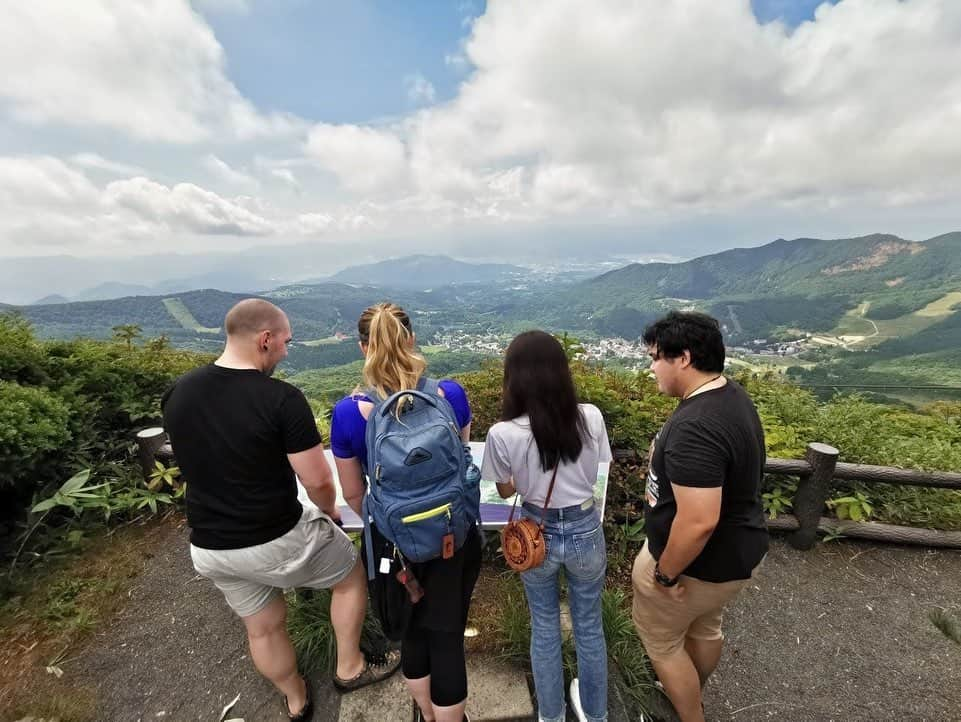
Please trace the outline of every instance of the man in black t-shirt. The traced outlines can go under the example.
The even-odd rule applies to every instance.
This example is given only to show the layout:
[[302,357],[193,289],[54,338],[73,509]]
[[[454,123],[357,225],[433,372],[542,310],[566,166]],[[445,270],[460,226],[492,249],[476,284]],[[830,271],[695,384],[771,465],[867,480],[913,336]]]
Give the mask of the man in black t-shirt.
[[717,320],[703,314],[674,312],[646,328],[644,336],[660,392],[682,399],[651,444],[646,489],[645,520],[647,540],[633,566],[633,620],[660,680],[683,722],[704,722],[700,689],[716,667],[722,650],[721,614],[724,606],[745,586],[768,550],[768,534],[761,501],[761,482],[765,460],[764,433],[754,404],[741,386],[723,376],[725,349]]
[[[340,528],[333,477],[310,407],[300,390],[270,376],[286,355],[292,331],[282,310],[262,299],[247,299],[232,307],[225,319],[227,342],[223,353],[213,364],[193,370],[178,379],[162,398],[164,424],[187,486],[186,505],[191,534],[191,557],[197,572],[213,581],[246,626],[253,664],[284,694],[289,717],[298,721],[311,718],[310,687],[298,673],[294,651],[286,630],[286,606],[281,590],[295,587],[332,588],[331,617],[337,641],[336,686],[347,691],[387,677],[400,665],[396,654],[388,655],[385,665],[368,665],[358,647],[367,598],[365,575],[352,542]],[[297,476],[315,507],[303,509],[297,498]]]

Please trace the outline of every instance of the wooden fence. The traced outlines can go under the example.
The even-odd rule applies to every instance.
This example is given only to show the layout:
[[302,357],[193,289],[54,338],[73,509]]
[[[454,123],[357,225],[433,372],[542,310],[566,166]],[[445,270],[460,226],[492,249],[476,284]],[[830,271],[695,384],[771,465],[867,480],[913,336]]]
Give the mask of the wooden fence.
[[821,516],[834,479],[867,483],[884,483],[961,490],[961,473],[937,471],[919,471],[872,465],[837,462],[839,450],[823,443],[810,443],[804,460],[768,459],[765,468],[766,473],[799,477],[798,486],[793,502],[794,515],[781,515],[768,522],[769,528],[792,531],[788,541],[797,549],[810,549],[817,542],[819,530],[851,537],[893,542],[952,548],[961,548],[961,532],[944,531],[871,522],[859,522],[829,518]]
[[[804,550],[812,548],[818,541],[818,531],[858,538],[897,543],[961,549],[961,532],[892,525],[876,522],[843,520],[821,516],[835,479],[868,483],[884,483],[961,490],[961,473],[937,471],[929,472],[871,465],[838,462],[839,450],[822,443],[809,443],[804,459],[767,458],[765,473],[798,477],[798,484],[793,503],[794,514],[782,514],[768,521],[769,529],[789,532],[788,541],[795,548]],[[140,461],[146,477],[152,471],[155,459],[167,464],[174,463],[173,454],[163,429],[156,427],[137,433]],[[634,450],[615,450],[615,458],[638,458]]]
[[[850,537],[897,543],[961,549],[961,532],[901,526],[867,521],[853,521],[821,516],[835,479],[868,483],[884,483],[961,490],[961,473],[936,471],[929,472],[871,465],[838,462],[839,451],[834,447],[821,443],[810,443],[804,459],[767,458],[764,473],[798,477],[798,486],[793,502],[793,514],[782,514],[768,521],[768,527],[773,530],[790,532],[788,542],[797,549],[810,549],[818,542],[818,531]],[[638,455],[632,450],[615,450],[615,458],[637,459]]]

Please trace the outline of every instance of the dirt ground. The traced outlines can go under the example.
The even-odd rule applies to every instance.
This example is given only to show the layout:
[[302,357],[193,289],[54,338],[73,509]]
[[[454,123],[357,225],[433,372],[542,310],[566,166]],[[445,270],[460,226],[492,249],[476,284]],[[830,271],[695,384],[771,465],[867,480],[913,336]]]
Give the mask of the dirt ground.
[[834,540],[805,553],[793,549],[777,537],[756,583],[744,591],[725,617],[726,648],[720,664],[704,695],[708,720],[832,720],[850,722],[865,720],[961,720],[961,646],[945,637],[927,617],[934,608],[947,608],[961,616],[961,551],[928,549]]
[[[939,607],[961,612],[961,552],[833,541],[808,552],[798,552],[776,537],[762,572],[726,614],[727,645],[719,668],[706,689],[705,704],[709,720],[961,720],[961,647],[944,636],[927,618],[931,610]],[[286,719],[279,696],[255,672],[247,654],[243,629],[212,585],[196,576],[189,562],[186,528],[172,521],[152,541],[154,556],[143,559],[143,570],[134,581],[119,612],[95,630],[63,666],[64,675],[51,690],[79,690],[94,697],[93,719],[108,722],[219,720],[222,707],[239,694],[240,698],[229,716],[253,722],[280,722]],[[337,720],[340,702],[327,679],[314,680],[317,720]]]

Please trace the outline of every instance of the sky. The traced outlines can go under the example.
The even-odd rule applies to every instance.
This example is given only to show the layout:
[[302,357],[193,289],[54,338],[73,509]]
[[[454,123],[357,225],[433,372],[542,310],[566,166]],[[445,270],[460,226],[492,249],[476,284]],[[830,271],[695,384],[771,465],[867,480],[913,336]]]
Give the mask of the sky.
[[918,240],[961,228],[961,4],[955,0],[675,0],[508,0],[435,2],[431,0],[83,0],[0,1],[0,256],[124,257],[154,253],[232,253],[298,244],[329,251],[356,248],[358,257],[423,252],[512,260],[523,254],[680,257],[796,236],[847,237],[885,231]]

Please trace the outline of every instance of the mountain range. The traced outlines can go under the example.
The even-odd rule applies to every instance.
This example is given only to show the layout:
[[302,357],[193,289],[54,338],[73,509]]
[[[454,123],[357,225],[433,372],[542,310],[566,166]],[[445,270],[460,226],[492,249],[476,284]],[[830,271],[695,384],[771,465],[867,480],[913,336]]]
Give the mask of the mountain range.
[[[353,335],[357,316],[368,305],[388,298],[404,305],[412,314],[422,343],[459,331],[466,334],[509,333],[535,326],[581,335],[637,338],[647,323],[672,308],[696,308],[713,314],[722,321],[729,344],[738,345],[754,339],[825,335],[824,345],[895,354],[951,353],[961,347],[961,316],[954,309],[961,301],[961,231],[917,242],[884,233],[848,239],[779,239],[761,247],[733,249],[679,263],[632,264],[586,280],[560,275],[548,276],[507,264],[471,264],[440,256],[414,256],[345,269],[320,283],[298,283],[260,292],[288,312],[301,353],[321,361],[336,354],[330,339],[336,334]],[[146,336],[166,335],[179,345],[215,350],[223,341],[220,325],[227,308],[249,294],[210,289],[125,297],[118,299],[14,307],[31,321],[40,335],[49,337],[110,336],[112,326],[128,323],[140,324]]]

